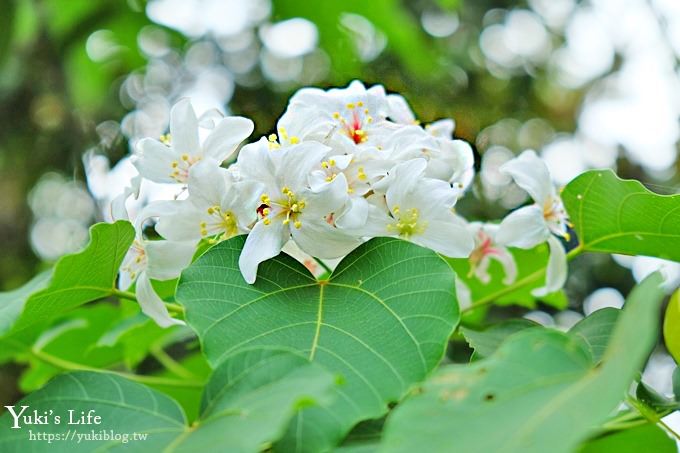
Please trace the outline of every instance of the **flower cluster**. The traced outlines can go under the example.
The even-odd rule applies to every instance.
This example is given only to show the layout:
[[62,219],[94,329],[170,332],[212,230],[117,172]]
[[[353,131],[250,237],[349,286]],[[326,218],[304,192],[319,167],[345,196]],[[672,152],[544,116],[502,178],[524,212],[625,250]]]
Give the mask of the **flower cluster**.
[[[566,273],[564,249],[554,235],[567,236],[567,219],[544,163],[532,152],[526,152],[501,168],[534,198],[536,204],[516,210],[498,225],[466,222],[453,209],[474,178],[474,159],[471,147],[464,141],[453,139],[454,121],[443,120],[421,127],[402,96],[386,93],[381,85],[367,89],[357,80],[344,89],[302,89],[293,96],[274,133],[237,149],[254,129],[252,121],[241,117],[219,117],[211,113],[198,119],[188,100],[182,100],[172,108],[169,134],[157,140],[148,138],[138,142],[134,163],[140,175],[113,205],[114,217],[125,217],[126,198],[137,195],[141,177],[159,183],[175,183],[178,188],[175,199],[154,202],[143,208],[134,221],[138,235],[121,269],[124,285],[137,279],[137,295],[144,311],[162,325],[176,323],[150,285],[149,279],[174,279],[189,263],[199,241],[214,243],[241,234],[248,234],[238,263],[246,282],[255,283],[259,263],[278,255],[290,241],[307,255],[321,259],[341,258],[369,238],[381,236],[398,237],[421,245],[449,257],[470,257],[472,271],[483,283],[489,280],[487,269],[492,258],[502,262],[506,273],[505,283],[511,283],[518,274],[508,246],[529,248],[547,240],[553,253],[543,294],[562,287]],[[164,240],[146,240],[141,228],[150,217],[156,219],[155,229]]]

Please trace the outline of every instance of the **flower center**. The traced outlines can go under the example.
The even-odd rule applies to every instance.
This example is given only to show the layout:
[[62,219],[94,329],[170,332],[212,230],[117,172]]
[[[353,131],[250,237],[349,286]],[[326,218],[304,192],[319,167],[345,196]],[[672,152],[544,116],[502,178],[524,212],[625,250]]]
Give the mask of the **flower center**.
[[177,182],[182,183],[186,183],[188,180],[189,171],[192,166],[201,160],[201,156],[192,156],[186,153],[181,155],[179,160],[172,161],[171,166],[172,170],[170,174],[170,177]]
[[142,270],[146,268],[147,260],[146,252],[141,242],[135,239],[128,252],[128,256],[120,270],[129,274],[131,280],[134,281]]
[[267,194],[262,194],[261,199],[262,205],[258,208],[258,212],[263,218],[263,223],[268,226],[271,222],[272,214],[272,210],[275,210],[274,217],[282,219],[282,223],[286,225],[292,222],[295,228],[298,229],[302,226],[300,215],[303,211],[305,207],[305,201],[301,199],[291,190],[285,186],[281,190],[282,198],[273,202]]
[[334,180],[337,175],[337,169],[335,169],[336,165],[336,161],[334,159],[330,159],[327,161],[323,161],[321,164],[322,169],[324,170],[327,176],[326,175],[325,181],[330,182]]
[[370,116],[368,108],[364,108],[364,103],[360,101],[359,102],[346,104],[346,109],[342,114],[339,112],[334,112],[333,117],[340,122],[342,129],[347,135],[356,145],[363,143],[367,140],[367,133],[365,127],[373,121],[372,115]]
[[207,236],[211,231],[223,234],[220,239],[225,240],[235,236],[238,232],[238,224],[236,215],[231,210],[223,211],[220,206],[215,205],[208,208],[207,212],[211,217],[211,222],[206,222],[204,221],[200,222],[200,232],[203,237]]
[[479,264],[486,255],[491,254],[495,252],[495,250],[492,246],[492,241],[490,236],[485,233],[481,228],[477,234],[476,241],[475,239],[476,246],[470,255],[469,259],[471,264],[471,272],[473,271],[475,266]]
[[568,231],[569,224],[568,215],[560,198],[553,196],[546,200],[543,206],[543,216],[551,231],[555,234],[565,238],[568,242],[570,239],[570,235]]
[[403,211],[402,212],[399,206],[394,206],[391,210],[396,220],[395,222],[387,225],[387,230],[390,232],[396,233],[401,237],[407,239],[414,235],[424,233],[427,227],[427,222],[419,221],[419,210],[414,208]]

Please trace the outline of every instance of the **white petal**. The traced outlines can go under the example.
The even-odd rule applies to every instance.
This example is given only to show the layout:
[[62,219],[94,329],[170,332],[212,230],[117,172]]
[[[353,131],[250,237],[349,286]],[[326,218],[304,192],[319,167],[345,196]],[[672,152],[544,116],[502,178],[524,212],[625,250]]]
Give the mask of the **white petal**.
[[318,220],[333,212],[339,213],[348,199],[347,182],[344,174],[340,174],[329,183],[319,192],[313,192],[308,190],[299,195],[305,200],[306,206],[302,213],[301,218],[303,222],[307,219]]
[[316,192],[322,191],[328,183],[327,179],[327,172],[320,170],[315,170],[310,173],[308,182],[311,189]]
[[146,138],[141,140],[137,144],[137,152],[133,163],[142,177],[158,183],[176,183],[176,180],[170,176],[174,170],[172,163],[178,160],[179,158],[173,150],[165,145],[153,139]]
[[342,229],[358,229],[365,225],[368,219],[369,205],[366,199],[362,197],[352,197],[347,202],[346,207],[343,212],[336,217],[335,222],[336,226]]
[[141,273],[137,281],[136,290],[136,296],[143,313],[155,321],[161,327],[165,328],[174,325],[185,325],[183,321],[172,318],[169,314],[164,302],[158,296],[154,290],[146,273]]
[[198,120],[189,99],[185,98],[179,101],[172,107],[170,115],[170,123],[171,145],[175,152],[180,155],[185,153],[193,156],[200,155],[200,149],[198,131]]
[[523,189],[538,203],[542,205],[554,192],[554,188],[548,168],[544,161],[538,157],[534,151],[528,150],[501,166],[500,171],[511,176],[517,185]]
[[464,281],[456,275],[455,279],[456,293],[458,304],[460,309],[463,310],[471,306],[472,304],[472,296],[471,291]]
[[207,208],[199,210],[197,206],[189,200],[161,202],[165,204],[169,209],[159,214],[158,219],[154,229],[164,238],[171,241],[197,241],[202,237],[200,223],[206,220],[207,212]]
[[118,281],[117,285],[118,289],[124,290],[128,290],[134,281],[131,279],[130,274],[129,272],[123,272],[122,270],[119,274]]
[[423,234],[415,235],[410,239],[414,242],[431,249],[448,257],[456,258],[463,257],[468,257],[474,248],[474,239],[471,233],[467,229],[456,222],[439,220],[428,220],[427,226]]
[[490,255],[484,255],[474,268],[474,274],[483,284],[487,284],[491,281],[491,277],[488,271],[491,261]]
[[455,124],[454,120],[450,119],[442,119],[429,124],[425,128],[427,132],[431,135],[435,137],[442,138],[451,138],[453,134],[455,128]]
[[503,280],[503,284],[508,285],[512,284],[516,280],[518,272],[517,266],[513,256],[506,247],[494,247],[495,252],[489,255],[488,255],[491,259],[495,259],[500,263],[503,268],[505,275]]
[[196,250],[196,241],[186,241],[180,242],[160,240],[154,241],[145,241],[144,246],[146,251],[148,263],[147,268],[147,273],[150,278],[161,280],[168,280],[178,277],[184,269],[188,267]]
[[224,211],[233,211],[236,216],[240,228],[245,232],[257,219],[257,209],[261,203],[260,197],[264,189],[263,185],[254,181],[241,181],[234,184],[230,190],[224,195],[221,202],[221,206]]
[[179,206],[178,202],[173,200],[164,200],[162,201],[155,201],[148,204],[138,213],[133,223],[136,233],[136,238],[142,238],[144,225],[146,221],[152,218],[160,218],[166,215],[174,213]]
[[136,200],[139,196],[140,189],[142,178],[140,174],[131,179],[129,186],[125,187],[123,193],[114,198],[111,202],[111,216],[114,221],[119,220],[129,220],[129,215],[127,210],[126,203],[130,196],[134,196]]
[[553,236],[548,239],[548,244],[550,248],[550,255],[546,273],[546,281],[544,287],[533,290],[532,294],[537,297],[541,297],[559,290],[563,287],[567,279],[568,269],[565,250],[559,240]]
[[218,162],[210,158],[202,160],[190,168],[187,184],[190,200],[195,203],[197,207],[203,207],[219,205],[221,199],[232,183],[232,175],[227,169],[220,167]]
[[550,235],[550,232],[543,217],[542,209],[536,205],[532,205],[517,209],[504,218],[499,227],[496,237],[496,242],[501,245],[512,246],[525,249],[531,248],[547,240]]
[[286,185],[294,190],[298,188],[306,186],[308,182],[308,177],[313,168],[319,166],[322,160],[328,152],[330,148],[318,142],[310,141],[294,145],[288,148],[285,155],[281,161],[281,167],[277,169],[277,175],[282,185]]
[[388,176],[380,182],[386,184],[390,187],[386,190],[386,198],[388,206],[392,209],[396,206],[401,206],[409,192],[413,190],[414,186],[418,183],[427,165],[426,159],[417,158],[404,162],[396,166],[390,171]]
[[[238,155],[237,161],[239,172],[243,178],[249,178],[267,184],[274,181],[276,174],[276,169],[272,159],[274,151],[269,151],[269,143],[265,137],[263,137],[256,142],[245,145],[240,151]],[[279,153],[279,149],[274,152]]]
[[198,119],[198,123],[201,128],[210,129],[214,129],[217,123],[223,119],[224,115],[217,109],[213,108],[205,111]]
[[289,229],[280,222],[274,221],[267,226],[261,221],[257,222],[248,236],[239,258],[239,267],[246,282],[251,284],[255,282],[257,274],[257,269],[260,263],[278,255],[289,237]]
[[389,109],[389,118],[394,121],[401,124],[413,124],[415,120],[415,116],[404,97],[397,94],[391,94],[387,96],[387,100]]
[[361,240],[343,232],[323,221],[317,222],[303,222],[301,229],[292,228],[291,231],[293,239],[301,250],[317,258],[337,258],[345,255],[361,244]]
[[347,168],[352,161],[354,156],[351,154],[345,154],[343,155],[336,155],[330,156],[330,160],[331,159],[335,161],[335,165],[338,169],[343,170]]
[[214,158],[221,163],[230,157],[236,149],[240,143],[250,136],[254,129],[254,125],[252,121],[246,118],[235,116],[222,119],[215,127],[203,144],[204,155]]

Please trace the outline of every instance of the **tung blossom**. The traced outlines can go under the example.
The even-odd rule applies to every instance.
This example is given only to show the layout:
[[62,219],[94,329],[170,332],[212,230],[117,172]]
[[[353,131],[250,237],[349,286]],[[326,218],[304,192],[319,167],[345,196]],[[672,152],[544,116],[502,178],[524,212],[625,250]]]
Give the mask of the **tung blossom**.
[[[527,152],[502,167],[537,203],[514,211],[499,225],[466,222],[454,212],[455,203],[464,194],[474,175],[474,155],[469,144],[453,138],[454,121],[440,120],[422,127],[401,95],[387,94],[382,86],[367,87],[355,80],[348,87],[326,90],[307,88],[297,91],[277,125],[275,133],[242,147],[235,162],[222,166],[254,129],[251,120],[214,114],[199,120],[187,99],[180,100],[171,110],[170,135],[161,140],[145,139],[138,143],[134,164],[140,173],[111,207],[115,217],[125,212],[125,201],[132,196],[143,201],[144,181],[185,185],[175,198],[149,203],[135,219],[137,237],[121,269],[121,288],[134,282],[142,311],[164,326],[181,322],[170,317],[163,302],[152,289],[151,280],[176,278],[191,261],[196,245],[202,240],[214,243],[241,234],[248,234],[239,258],[239,267],[246,282],[255,283],[259,264],[278,255],[286,247],[315,267],[314,259],[339,260],[371,237],[389,236],[407,240],[452,258],[470,258],[471,275],[488,284],[491,261],[499,261],[505,272],[503,284],[514,283],[518,271],[508,246],[528,248],[547,241],[551,250],[546,286],[535,292],[538,296],[560,288],[566,277],[565,251],[556,236],[568,238],[567,216],[544,163],[532,152]],[[149,241],[141,235],[141,225],[149,218],[157,219],[155,229],[165,240]],[[457,285],[461,303],[471,298],[461,275]]]
[[159,219],[155,230],[166,239],[173,241],[190,241],[205,238],[212,241],[228,239],[236,235],[249,232],[252,225],[257,219],[257,210],[262,189],[262,185],[255,181],[237,181],[233,173],[213,162],[205,161],[195,165],[191,170],[188,180],[188,198],[184,200],[157,202],[149,207]]
[[381,183],[388,186],[385,192],[384,203],[387,213],[376,207],[364,231],[372,236],[388,236],[399,237],[431,249],[449,257],[468,257],[474,247],[474,239],[468,230],[463,226],[452,211],[457,199],[457,193],[446,183],[442,181],[423,177],[427,164],[424,159],[418,158],[397,165]]
[[[420,156],[411,154],[410,157],[425,157],[428,161],[426,176],[432,178],[439,179],[449,182],[462,196],[472,181],[474,174],[474,155],[472,149],[468,143],[462,140],[453,139],[453,134],[455,127],[455,122],[450,119],[438,120],[421,128],[406,100],[401,95],[391,94],[387,96],[388,110],[388,118],[405,126],[403,130],[410,130],[412,137],[406,140],[398,139],[397,143],[406,143],[410,146],[419,145],[421,152]],[[421,132],[421,137],[417,137],[417,132]],[[423,136],[429,137],[430,141],[428,142]],[[396,134],[390,138],[395,139]]]
[[495,239],[500,226],[493,224],[484,224],[480,222],[473,222],[468,225],[468,229],[474,235],[475,243],[475,247],[469,257],[470,267],[470,276],[475,275],[483,284],[488,284],[491,279],[488,269],[492,261],[496,261],[502,266],[504,273],[503,284],[508,285],[512,284],[516,280],[518,272],[516,263],[512,255],[506,247],[498,243]]
[[348,185],[342,173],[317,190],[310,188],[309,178],[313,168],[317,167],[328,152],[328,148],[320,143],[310,142],[270,149],[265,140],[243,147],[238,159],[239,173],[246,178],[252,178],[262,183],[264,188],[257,211],[259,218],[248,236],[239,260],[239,266],[246,281],[253,284],[260,263],[279,254],[286,243],[291,237],[303,251],[318,258],[335,258],[345,255],[360,243],[359,239],[343,233],[333,223],[334,213],[341,210],[348,197]]
[[134,163],[142,177],[160,183],[187,183],[191,167],[205,158],[210,158],[220,164],[232,155],[240,143],[252,133],[254,126],[251,120],[241,117],[227,117],[215,122],[207,137],[201,143],[199,135],[199,121],[188,99],[183,99],[173,106],[170,115],[170,134],[158,140],[147,138],[141,140],[137,145],[136,159]]
[[333,89],[326,91],[316,88],[307,88],[299,90],[291,99],[287,110],[278,122],[277,131],[282,144],[294,144],[300,141],[312,140],[327,144],[338,150],[349,153],[360,146],[379,146],[382,140],[391,132],[398,129],[398,125],[387,120],[388,108],[385,92],[382,86],[377,85],[367,89],[360,81],[353,81],[347,88]]
[[517,185],[529,193],[535,203],[511,212],[501,223],[496,237],[497,243],[527,249],[544,242],[548,243],[550,250],[550,256],[546,274],[546,285],[533,291],[534,295],[542,296],[562,288],[567,276],[567,264],[565,251],[557,236],[569,240],[569,225],[567,213],[553,184],[547,165],[530,149],[502,166],[500,171],[511,176]]
[[173,242],[169,241],[149,241],[144,238],[142,232],[142,225],[148,216],[143,210],[135,223],[136,237],[124,258],[119,272],[118,287],[125,291],[135,282],[135,295],[143,313],[152,319],[161,327],[168,327],[172,325],[184,325],[183,321],[171,317],[162,299],[157,295],[151,283],[151,279],[160,280],[168,280],[177,278],[180,274],[190,263],[196,248],[196,241]]

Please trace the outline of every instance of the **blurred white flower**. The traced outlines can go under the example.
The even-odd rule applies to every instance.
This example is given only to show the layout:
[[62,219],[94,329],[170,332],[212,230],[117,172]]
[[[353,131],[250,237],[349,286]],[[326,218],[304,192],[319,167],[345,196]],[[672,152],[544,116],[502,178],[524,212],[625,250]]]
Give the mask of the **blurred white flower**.
[[562,202],[556,191],[546,164],[532,151],[525,151],[519,156],[503,165],[500,170],[510,175],[518,186],[527,191],[535,202],[534,204],[515,210],[503,219],[496,237],[498,243],[521,248],[530,249],[543,242],[547,242],[550,248],[550,256],[546,274],[546,286],[532,291],[535,295],[542,296],[562,288],[567,276],[567,264],[565,251],[561,243],[554,235],[569,239],[567,214]]

